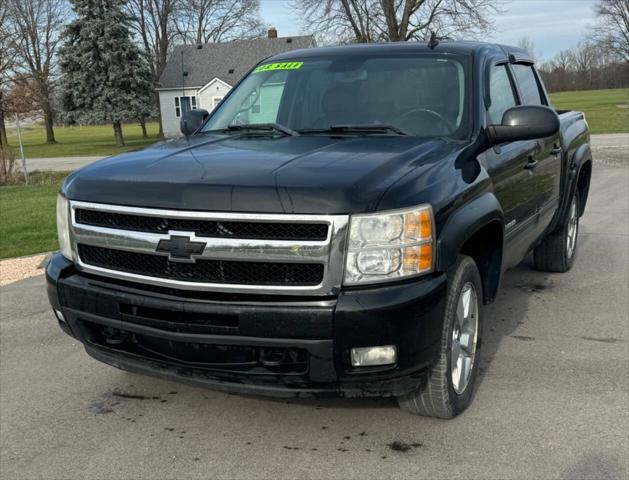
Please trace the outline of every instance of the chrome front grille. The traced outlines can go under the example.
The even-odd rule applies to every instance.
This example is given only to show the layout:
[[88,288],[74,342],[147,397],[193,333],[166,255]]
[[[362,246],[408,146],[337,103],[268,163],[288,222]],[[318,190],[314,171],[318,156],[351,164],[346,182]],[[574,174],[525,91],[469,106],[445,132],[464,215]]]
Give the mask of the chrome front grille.
[[198,290],[262,293],[321,295],[334,295],[340,290],[348,222],[348,215],[303,215],[216,213],[140,208],[78,202],[71,202],[72,238],[76,263],[81,270],[91,273],[161,286]]
[[157,217],[82,209],[76,209],[75,213],[77,222],[81,224],[127,230],[155,233],[167,233],[172,230],[193,232],[199,236],[225,238],[287,240],[326,240],[329,227],[327,223],[309,223],[255,222]]

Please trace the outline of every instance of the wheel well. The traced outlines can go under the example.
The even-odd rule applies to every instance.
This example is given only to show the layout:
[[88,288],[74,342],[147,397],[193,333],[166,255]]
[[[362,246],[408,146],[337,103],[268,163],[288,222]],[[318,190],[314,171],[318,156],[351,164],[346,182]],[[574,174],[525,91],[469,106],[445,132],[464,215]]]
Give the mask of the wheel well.
[[497,293],[500,278],[502,258],[503,242],[503,232],[502,225],[497,221],[492,221],[477,231],[469,238],[465,242],[460,251],[461,254],[467,255],[474,259],[480,274],[483,286],[483,296],[485,304],[493,302]]
[[588,196],[591,177],[592,167],[592,162],[588,160],[581,168],[579,174],[577,181],[577,187],[579,194],[579,215],[583,215],[585,208]]

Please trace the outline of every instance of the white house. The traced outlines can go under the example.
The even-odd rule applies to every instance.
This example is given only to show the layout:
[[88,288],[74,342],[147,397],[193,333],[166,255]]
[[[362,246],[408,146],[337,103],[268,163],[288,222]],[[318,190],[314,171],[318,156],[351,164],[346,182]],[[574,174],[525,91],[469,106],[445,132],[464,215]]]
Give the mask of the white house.
[[158,89],[162,124],[165,137],[180,135],[179,125],[182,112],[192,109],[201,108],[211,111],[240,79],[256,64],[265,58],[282,52],[314,46],[314,38],[310,36],[286,37],[277,38],[277,31],[273,28],[269,30],[267,38],[198,45],[181,45],[175,47],[160,78],[160,85]]

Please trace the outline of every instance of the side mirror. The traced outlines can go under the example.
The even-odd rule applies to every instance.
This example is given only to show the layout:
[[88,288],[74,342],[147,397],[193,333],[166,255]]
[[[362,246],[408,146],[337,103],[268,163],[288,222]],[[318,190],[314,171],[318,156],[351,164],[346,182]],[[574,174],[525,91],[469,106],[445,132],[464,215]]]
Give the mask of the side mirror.
[[560,126],[559,118],[556,112],[550,108],[545,106],[518,106],[506,110],[503,116],[501,125],[492,125],[488,126],[488,134],[493,144],[549,137],[556,134],[559,130]]
[[183,134],[187,136],[194,134],[203,124],[209,116],[209,112],[203,109],[192,109],[194,110],[189,110],[183,113],[180,122],[180,129]]

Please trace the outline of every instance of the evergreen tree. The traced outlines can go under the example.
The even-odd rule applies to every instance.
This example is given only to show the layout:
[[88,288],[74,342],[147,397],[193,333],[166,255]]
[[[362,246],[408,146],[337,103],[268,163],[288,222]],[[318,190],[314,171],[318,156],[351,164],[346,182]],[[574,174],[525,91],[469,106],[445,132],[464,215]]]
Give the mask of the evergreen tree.
[[62,102],[66,120],[83,123],[112,123],[117,146],[124,145],[121,123],[130,120],[144,121],[151,113],[153,108],[153,89],[149,65],[131,39],[128,16],[123,12],[124,0],[70,0],[76,17],[64,31],[63,44],[60,54],[62,75]]

